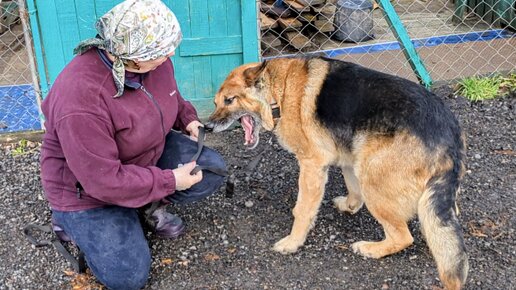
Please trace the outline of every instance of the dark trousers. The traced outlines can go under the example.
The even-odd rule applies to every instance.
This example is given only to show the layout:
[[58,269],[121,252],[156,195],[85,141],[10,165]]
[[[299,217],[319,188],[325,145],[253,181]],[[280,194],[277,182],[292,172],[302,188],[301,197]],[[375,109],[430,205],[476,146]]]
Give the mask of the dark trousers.
[[[140,289],[145,285],[150,271],[151,257],[149,248],[136,209],[132,209],[115,206],[109,206],[101,208],[72,212],[53,211],[52,215],[54,220],[84,253],[87,264],[99,281],[110,289]],[[164,152],[157,165],[162,168],[177,168],[179,163],[188,163],[198,150],[198,144],[182,134],[172,131],[167,136]],[[177,191],[166,199],[178,204],[198,201],[212,194],[218,190],[223,181],[224,177],[207,170],[203,170],[203,180],[186,191]],[[226,166],[222,156],[210,148],[204,147],[197,161],[198,165],[225,170]]]
[[52,214],[54,219],[71,238],[74,243],[84,252],[87,264],[97,279],[109,289],[139,289],[144,287],[149,276],[151,261],[150,250],[141,225],[136,209],[132,209],[114,206],[72,212],[62,212],[54,210]]

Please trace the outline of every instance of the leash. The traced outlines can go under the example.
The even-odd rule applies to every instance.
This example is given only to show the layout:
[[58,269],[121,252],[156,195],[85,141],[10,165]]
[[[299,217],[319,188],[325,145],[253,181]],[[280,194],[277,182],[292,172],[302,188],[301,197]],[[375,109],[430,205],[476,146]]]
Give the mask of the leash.
[[[264,155],[264,154],[267,150],[268,149],[264,149],[264,150],[257,154],[249,163],[246,167],[244,171],[248,174],[252,173],[260,162]],[[234,175],[230,175],[227,180],[226,185],[226,197],[228,198],[232,198],[234,194],[235,182],[235,177]],[[280,108],[276,101],[275,103],[270,104],[272,112],[273,119],[279,119],[281,116],[280,112]],[[203,135],[204,133],[204,126],[203,128]]]
[[[201,154],[204,147],[205,135],[205,128],[202,126],[198,126],[199,131],[197,143],[197,149],[196,153],[192,157],[190,162],[197,161]],[[228,174],[227,170],[222,169],[210,166],[197,165],[190,173],[190,175],[194,175],[202,170],[206,170],[218,175],[226,177]],[[148,207],[143,210],[143,216],[148,223],[152,224],[153,222],[151,217],[153,212],[161,205],[161,201],[157,201],[151,203]],[[229,186],[225,188],[227,192]],[[230,180],[229,178],[227,182],[229,184]]]
[[[249,174],[253,172],[261,160],[263,156],[263,155],[267,150],[266,148],[259,153],[250,161],[245,170],[245,172]],[[275,102],[270,104],[272,112],[273,119],[277,120],[281,117],[280,110],[280,106]]]
[[[234,194],[235,180],[234,175],[229,175],[228,171],[223,169],[207,166],[203,166],[197,165],[190,174],[192,175],[197,173],[200,170],[207,170],[212,172],[218,175],[227,177],[226,184],[226,191],[225,198],[232,198]],[[193,156],[191,161],[197,161],[201,153],[204,146],[205,137],[206,131],[205,127],[199,126],[198,146],[196,154]]]
[[271,104],[270,104],[272,111],[273,120],[274,119],[279,119],[281,116],[280,112],[280,108],[278,104],[275,102]]
[[[207,166],[197,165],[191,172],[190,174],[193,175],[195,174],[201,170],[206,170],[210,171],[215,174],[226,177],[227,175],[228,177],[228,171],[226,170],[210,166]],[[205,136],[205,129],[203,126],[199,126],[199,133],[197,143],[198,145],[196,154],[192,157],[191,162],[196,161],[197,161],[202,151],[204,146]]]
[[[30,243],[37,247],[52,246],[71,264],[74,271],[80,274],[84,273],[86,270],[86,263],[84,254],[79,248],[79,253],[77,259],[64,247],[56,233],[52,230],[51,226],[47,225],[39,225],[31,223],[25,226],[23,230],[24,235],[26,236]],[[53,234],[53,237],[50,239],[45,239],[38,241],[31,233],[31,231],[36,231],[40,231],[47,234]]]

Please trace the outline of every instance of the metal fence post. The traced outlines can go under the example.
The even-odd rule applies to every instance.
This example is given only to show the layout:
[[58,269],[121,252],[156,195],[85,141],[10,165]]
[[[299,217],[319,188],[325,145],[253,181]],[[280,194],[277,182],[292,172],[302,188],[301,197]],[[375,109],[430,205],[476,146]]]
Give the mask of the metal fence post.
[[379,0],[378,3],[383,10],[385,14],[388,23],[397,39],[400,43],[403,51],[413,70],[421,84],[428,88],[432,85],[432,81],[431,77],[418,54],[406,30],[397,14],[389,0]]
[[[29,18],[28,20],[29,14],[25,5],[25,1],[21,0],[18,4],[19,5],[20,17],[22,24],[23,28],[26,47],[33,85],[34,87],[36,100],[38,107],[39,118],[41,123],[41,128],[44,128],[44,124],[43,115],[41,111],[41,107],[42,95],[40,84],[40,80],[38,77],[38,70],[35,62],[34,49],[34,45],[32,39]],[[31,0],[28,1],[31,2]]]

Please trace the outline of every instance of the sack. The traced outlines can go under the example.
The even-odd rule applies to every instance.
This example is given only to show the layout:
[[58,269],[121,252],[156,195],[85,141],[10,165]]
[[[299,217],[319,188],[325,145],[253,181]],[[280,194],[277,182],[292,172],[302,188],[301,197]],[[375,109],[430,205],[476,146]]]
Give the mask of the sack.
[[199,127],[198,143],[192,140],[187,136],[177,131],[172,131],[167,134],[166,139],[165,147],[162,155],[158,161],[157,166],[162,169],[175,169],[185,164],[193,161],[197,161],[197,165],[192,174],[202,170],[203,172],[203,177],[201,181],[186,190],[176,191],[172,194],[166,197],[169,201],[180,204],[194,202],[204,198],[216,192],[221,186],[227,173],[226,165],[222,156],[213,149],[203,146],[205,133],[204,132],[204,127]]

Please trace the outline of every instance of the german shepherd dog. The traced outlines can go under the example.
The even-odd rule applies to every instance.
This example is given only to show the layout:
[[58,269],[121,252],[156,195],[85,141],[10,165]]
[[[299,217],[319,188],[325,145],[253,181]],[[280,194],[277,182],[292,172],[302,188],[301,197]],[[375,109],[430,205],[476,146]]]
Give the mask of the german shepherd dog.
[[[296,156],[300,169],[297,201],[293,210],[294,222],[290,234],[277,242],[272,249],[284,254],[296,252],[304,243],[310,229],[313,225],[323,197],[329,166],[340,166],[349,195],[336,197],[333,201],[338,210],[354,214],[364,205],[383,227],[386,239],[379,241],[359,241],[352,245],[353,251],[366,257],[379,258],[396,253],[410,246],[414,242],[406,222],[416,214],[419,218],[424,236],[437,264],[441,281],[447,289],[460,289],[465,284],[468,268],[468,260],[457,214],[455,201],[464,169],[464,140],[457,119],[439,98],[423,87],[408,80],[362,67],[356,64],[328,58],[316,57],[312,58],[280,58],[258,63],[242,65],[230,73],[215,96],[215,110],[209,118],[207,126],[217,132],[227,129],[235,120],[240,120],[245,132],[245,145],[252,149],[258,144],[260,129],[274,130],[280,144]],[[279,108],[280,118],[273,118],[275,107]]]

